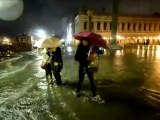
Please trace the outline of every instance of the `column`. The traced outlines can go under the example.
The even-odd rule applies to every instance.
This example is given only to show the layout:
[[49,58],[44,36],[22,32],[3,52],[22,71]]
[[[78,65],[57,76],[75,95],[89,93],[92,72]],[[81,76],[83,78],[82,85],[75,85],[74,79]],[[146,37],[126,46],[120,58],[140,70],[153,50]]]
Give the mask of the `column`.
[[130,23],[130,26],[129,31],[131,31],[132,33],[133,29],[133,23]]
[[89,26],[90,28],[89,24],[92,24],[88,22],[90,21],[87,21],[87,29],[89,32]]
[[119,0],[114,0],[113,2],[112,15],[112,26],[111,24],[112,28],[112,34],[111,32],[112,37],[112,41],[111,44],[114,45],[116,44],[116,40],[117,30],[118,16],[119,6]]
[[139,23],[136,23],[135,31],[138,32],[139,30]]
[[143,33],[144,29],[144,23],[141,23],[140,31],[142,31]]
[[83,31],[83,22],[81,20],[80,23],[79,30],[82,31]]
[[107,31],[110,31],[110,23],[111,22],[107,21]]
[[105,21],[100,21],[100,30],[102,30],[103,32],[104,28],[103,30],[104,22]]
[[92,18],[93,12],[92,10],[88,10],[87,12],[88,16],[89,26],[89,31],[92,31],[91,28],[92,30],[91,26],[92,22]]
[[159,31],[159,24],[156,24],[155,27],[155,31]]
[[122,23],[120,22],[118,27],[118,31],[121,32],[122,32]]
[[127,32],[128,30],[128,23],[125,23],[124,27],[124,31]]
[[151,26],[151,30],[153,33],[154,29],[154,24],[152,22]]
[[97,21],[92,22],[94,23],[94,32],[98,31],[97,30]]
[[149,23],[147,23],[146,26],[146,31],[149,31]]

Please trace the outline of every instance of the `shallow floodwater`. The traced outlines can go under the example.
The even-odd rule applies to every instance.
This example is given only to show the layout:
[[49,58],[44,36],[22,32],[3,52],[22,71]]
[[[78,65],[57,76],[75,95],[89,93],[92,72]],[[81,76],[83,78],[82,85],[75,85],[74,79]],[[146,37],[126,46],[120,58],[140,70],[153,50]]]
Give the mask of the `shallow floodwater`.
[[75,96],[75,92],[78,75],[77,73],[78,69],[78,63],[74,62],[73,55],[63,55],[64,63],[64,68],[62,72],[62,77],[64,84],[63,86],[49,85],[46,81],[44,71],[40,67],[41,56],[36,55],[34,51],[23,53],[17,57],[0,62],[0,120],[70,120],[138,120],[156,120],[160,119],[160,56],[160,50],[158,45],[134,49],[125,49],[120,51],[112,52],[107,51],[106,55],[100,56],[99,63],[99,71],[95,75],[98,96],[96,98],[92,98],[90,94],[90,86],[87,76],[85,79],[82,90],[82,95],[79,99]]

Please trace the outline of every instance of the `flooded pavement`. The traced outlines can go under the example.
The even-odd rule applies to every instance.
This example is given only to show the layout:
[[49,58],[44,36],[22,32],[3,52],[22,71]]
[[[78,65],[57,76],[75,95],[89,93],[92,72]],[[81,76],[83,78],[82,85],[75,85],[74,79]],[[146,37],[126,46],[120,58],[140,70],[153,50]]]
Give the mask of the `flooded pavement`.
[[64,55],[64,68],[62,72],[62,77],[64,85],[60,86],[52,85],[48,85],[45,79],[45,75],[44,71],[40,67],[41,57],[36,55],[35,52],[22,53],[20,56],[0,62],[0,120],[91,120],[139,120],[159,120],[160,118],[160,50],[159,46],[155,46],[151,47],[146,47],[135,49],[125,49],[121,51],[111,52],[107,51],[106,55],[100,56],[99,71],[95,75],[95,79],[96,79],[98,96],[95,98],[91,97],[89,81],[86,76],[83,86],[83,93],[82,97],[78,98],[75,96],[75,92],[78,75],[77,73],[78,69],[78,65],[73,59],[73,55]]

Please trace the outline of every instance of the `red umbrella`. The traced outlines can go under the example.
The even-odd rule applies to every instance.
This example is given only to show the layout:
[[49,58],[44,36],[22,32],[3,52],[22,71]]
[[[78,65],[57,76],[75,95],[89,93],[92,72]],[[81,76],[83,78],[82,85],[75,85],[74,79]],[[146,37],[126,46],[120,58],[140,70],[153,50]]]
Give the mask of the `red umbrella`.
[[104,48],[108,48],[108,47],[105,41],[102,37],[101,35],[91,32],[81,32],[72,36],[74,37],[74,38],[78,40],[86,39],[90,41],[89,42],[91,43],[91,45],[102,47]]

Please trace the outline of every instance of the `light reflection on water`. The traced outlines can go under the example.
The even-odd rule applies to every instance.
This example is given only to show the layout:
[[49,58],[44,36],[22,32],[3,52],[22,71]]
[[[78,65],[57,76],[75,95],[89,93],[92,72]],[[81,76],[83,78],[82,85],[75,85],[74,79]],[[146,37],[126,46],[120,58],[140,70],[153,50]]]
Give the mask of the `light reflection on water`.
[[97,79],[104,79],[104,78],[112,80],[117,82],[122,81],[127,81],[128,84],[130,80],[131,87],[136,87],[134,86],[136,82],[138,86],[138,81],[135,80],[139,80],[143,83],[139,84],[139,87],[146,87],[146,88],[155,90],[159,92],[160,92],[160,46],[138,46],[137,49],[131,49],[117,50],[114,55],[108,54],[106,56],[102,56],[100,59],[100,69],[96,76]]
[[145,76],[145,80],[142,86],[142,88],[144,88],[148,90],[147,92],[150,93],[155,93],[156,91],[156,95],[153,96],[156,97],[160,98],[160,46],[143,46],[143,48],[141,49],[137,49],[137,54],[136,54],[138,58],[142,60],[142,63],[138,65],[142,66],[144,66],[140,68],[143,69],[143,72]]

